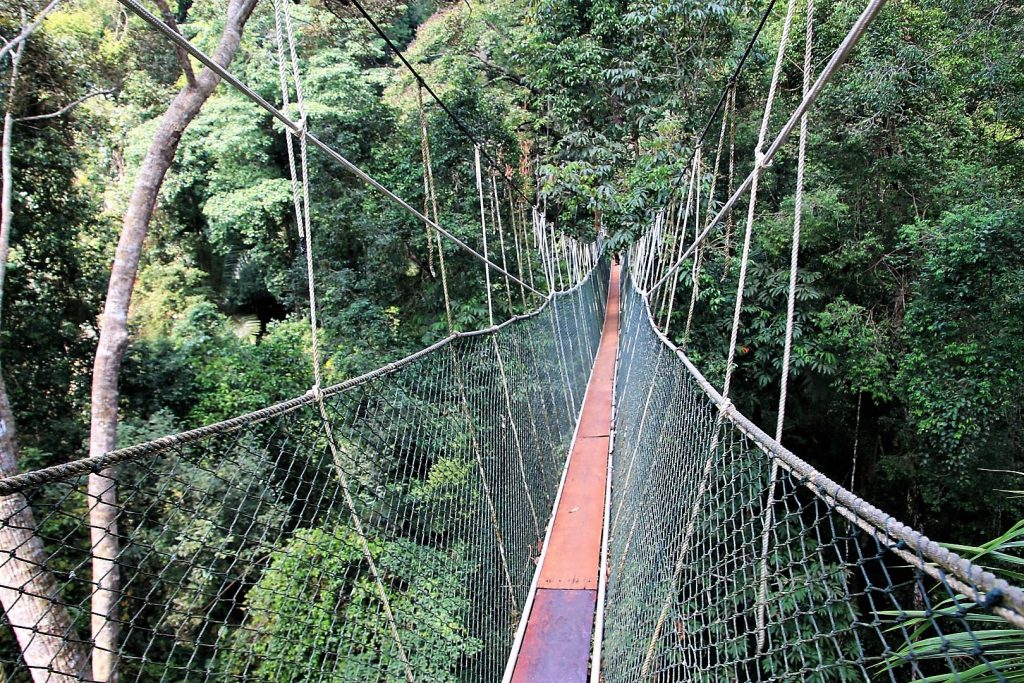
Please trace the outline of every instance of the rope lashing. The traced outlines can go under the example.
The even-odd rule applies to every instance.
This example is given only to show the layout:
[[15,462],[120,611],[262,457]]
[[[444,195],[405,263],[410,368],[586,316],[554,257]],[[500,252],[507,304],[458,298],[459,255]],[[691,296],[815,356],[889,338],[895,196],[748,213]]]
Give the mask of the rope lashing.
[[[772,671],[771,677],[801,679],[811,670],[830,680],[874,680],[881,673],[896,681],[921,677],[914,660],[897,654],[916,647],[896,614],[914,615],[913,601],[933,588],[937,598],[955,596],[949,609],[934,609],[920,627],[932,623],[951,639],[970,640],[972,626],[963,619],[973,606],[994,604],[993,615],[1015,625],[1024,618],[1003,596],[1015,590],[979,568],[967,568],[959,559],[825,478],[751,423],[709,383],[657,327],[652,300],[632,284],[643,248],[643,239],[628,251],[622,325],[626,345],[618,372],[626,375],[617,404],[616,462],[639,449],[640,455],[630,480],[618,474],[612,500],[622,516],[613,527],[601,668],[605,682],[635,683],[696,678],[703,680],[758,680],[759,672]],[[769,565],[768,601],[773,617],[761,646],[756,640],[756,608],[760,589],[761,531],[751,511],[763,505],[758,495],[773,460],[779,464],[777,494],[779,519],[773,527],[778,560]],[[1007,672],[980,641],[968,648],[950,650],[951,658],[930,660],[931,672]],[[656,387],[635,379],[652,377],[650,368],[667,346],[678,362],[664,363],[653,376]],[[911,580],[898,579],[889,562],[913,572]],[[708,459],[707,439],[717,436],[717,451]],[[638,427],[643,410],[660,418]],[[867,586],[855,582],[858,576],[872,576]]]

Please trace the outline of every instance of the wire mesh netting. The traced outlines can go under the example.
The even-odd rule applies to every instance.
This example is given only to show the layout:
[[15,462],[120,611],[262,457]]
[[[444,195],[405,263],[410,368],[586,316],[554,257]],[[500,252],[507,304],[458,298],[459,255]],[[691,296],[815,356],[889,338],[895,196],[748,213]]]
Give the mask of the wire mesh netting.
[[721,398],[652,324],[646,297],[624,276],[620,365],[616,382],[617,405],[603,658],[604,681],[802,681],[921,680],[966,681],[987,673],[987,680],[1019,680],[1024,671],[1019,653],[1020,637],[1006,641],[1006,633],[1021,623],[1021,592],[949,553],[840,488],[768,438]]
[[[66,676],[71,651],[88,652],[90,595],[95,585],[91,567],[88,473],[115,462],[117,500],[108,529],[119,537],[117,610],[120,633],[117,666],[121,681],[257,680],[262,681],[492,681],[500,677],[532,576],[600,335],[608,268],[600,265],[577,289],[554,296],[539,312],[483,334],[461,335],[371,375],[324,390],[325,421],[313,397],[303,397],[227,423],[112,454],[104,463],[81,462],[4,481],[2,588],[37,614],[31,623],[5,621],[1,653],[5,681],[90,679],[87,666]],[[29,669],[19,652],[28,647],[51,647],[54,673]]]

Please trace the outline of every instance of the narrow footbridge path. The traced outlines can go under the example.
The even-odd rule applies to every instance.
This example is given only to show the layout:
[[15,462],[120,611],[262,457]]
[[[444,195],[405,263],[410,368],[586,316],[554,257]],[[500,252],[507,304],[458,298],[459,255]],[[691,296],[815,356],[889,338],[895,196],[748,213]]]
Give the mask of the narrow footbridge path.
[[523,640],[514,664],[512,679],[515,683],[571,683],[586,681],[588,671],[599,586],[612,422],[614,380],[619,341],[619,268],[616,264],[612,270],[601,340],[588,386],[574,441],[543,552],[533,601],[528,610]]

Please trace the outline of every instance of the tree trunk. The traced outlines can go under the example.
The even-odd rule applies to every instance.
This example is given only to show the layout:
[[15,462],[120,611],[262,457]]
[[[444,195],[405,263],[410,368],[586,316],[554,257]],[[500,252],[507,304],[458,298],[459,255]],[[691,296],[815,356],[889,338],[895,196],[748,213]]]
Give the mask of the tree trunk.
[[[220,80],[214,72],[204,68],[193,85],[186,85],[177,95],[165,113],[141,166],[130,198],[114,260],[101,322],[101,330],[94,363],[91,402],[90,456],[97,456],[116,449],[119,392],[118,377],[128,340],[127,317],[143,244],[165,175],[173,160],[182,135]],[[91,630],[93,640],[92,673],[96,683],[116,683],[119,633],[117,609],[120,581],[117,559],[119,551],[116,476],[112,467],[89,476],[90,518],[93,584]],[[213,59],[222,66],[228,66],[237,50],[243,29],[257,0],[231,0],[224,30]]]
[[[59,599],[56,579],[46,567],[47,555],[41,539],[37,536],[34,515],[23,495],[0,496],[0,587],[0,602],[20,647],[23,659],[35,681],[58,683],[82,680],[88,676],[87,652],[73,632],[69,613]],[[12,109],[19,67],[25,44],[23,39],[12,52],[10,83],[0,146],[0,306],[8,259],[12,223],[13,172],[11,154],[14,119]],[[15,423],[2,373],[0,369],[0,477],[18,474],[18,457]]]
[[[47,555],[41,539],[37,536],[34,515],[24,495],[15,494],[0,497],[0,545],[4,551],[0,563],[0,601],[21,649],[23,659],[30,670],[34,682],[69,683],[88,679],[88,661],[85,649],[73,631],[69,614],[59,597],[56,579],[46,566]],[[6,477],[17,473],[17,450],[13,418],[3,378],[0,373],[0,474]]]

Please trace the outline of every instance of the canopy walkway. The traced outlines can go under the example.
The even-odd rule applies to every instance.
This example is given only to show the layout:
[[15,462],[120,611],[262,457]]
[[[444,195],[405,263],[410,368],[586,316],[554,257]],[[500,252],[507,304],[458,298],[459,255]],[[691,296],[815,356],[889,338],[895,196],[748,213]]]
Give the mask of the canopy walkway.
[[[97,647],[90,598],[99,590],[115,592],[116,617],[98,624],[114,630],[116,678],[122,681],[533,681],[542,682],[970,680],[1022,680],[1020,654],[994,644],[1005,630],[1024,628],[1024,593],[878,510],[780,445],[791,337],[784,351],[779,427],[773,438],[752,423],[728,400],[759,175],[798,124],[805,140],[807,110],[882,6],[871,1],[814,83],[805,78],[803,101],[769,145],[767,120],[796,0],[791,0],[752,172],[719,207],[708,199],[701,212],[700,155],[696,153],[680,186],[685,193],[656,214],[650,229],[619,255],[559,234],[536,206],[531,224],[505,241],[494,176],[488,192],[475,154],[483,247],[479,251],[440,225],[436,210],[420,212],[312,135],[300,106],[298,121],[289,117],[285,42],[295,62],[285,2],[275,2],[283,104],[278,110],[132,0],[120,1],[275,116],[288,131],[296,216],[308,257],[313,237],[305,166],[307,143],[321,149],[427,226],[483,262],[492,325],[479,331],[456,333],[395,363],[331,386],[321,386],[313,262],[308,258],[314,380],[310,392],[247,415],[91,458],[0,479],[1,575],[25,578],[0,584],[6,629],[19,646],[2,650],[6,681],[96,680],[86,660],[65,653]],[[720,392],[668,336],[681,266],[700,269],[702,243],[745,192],[750,198],[725,384]],[[494,325],[491,298],[503,281],[507,298],[539,296],[537,309]],[[791,334],[800,212],[799,183],[787,329]],[[95,535],[117,537],[117,555],[97,558]],[[88,479],[108,475],[110,496],[89,495]],[[113,522],[96,529],[89,514],[102,506]],[[433,195],[425,143],[425,196]]]

